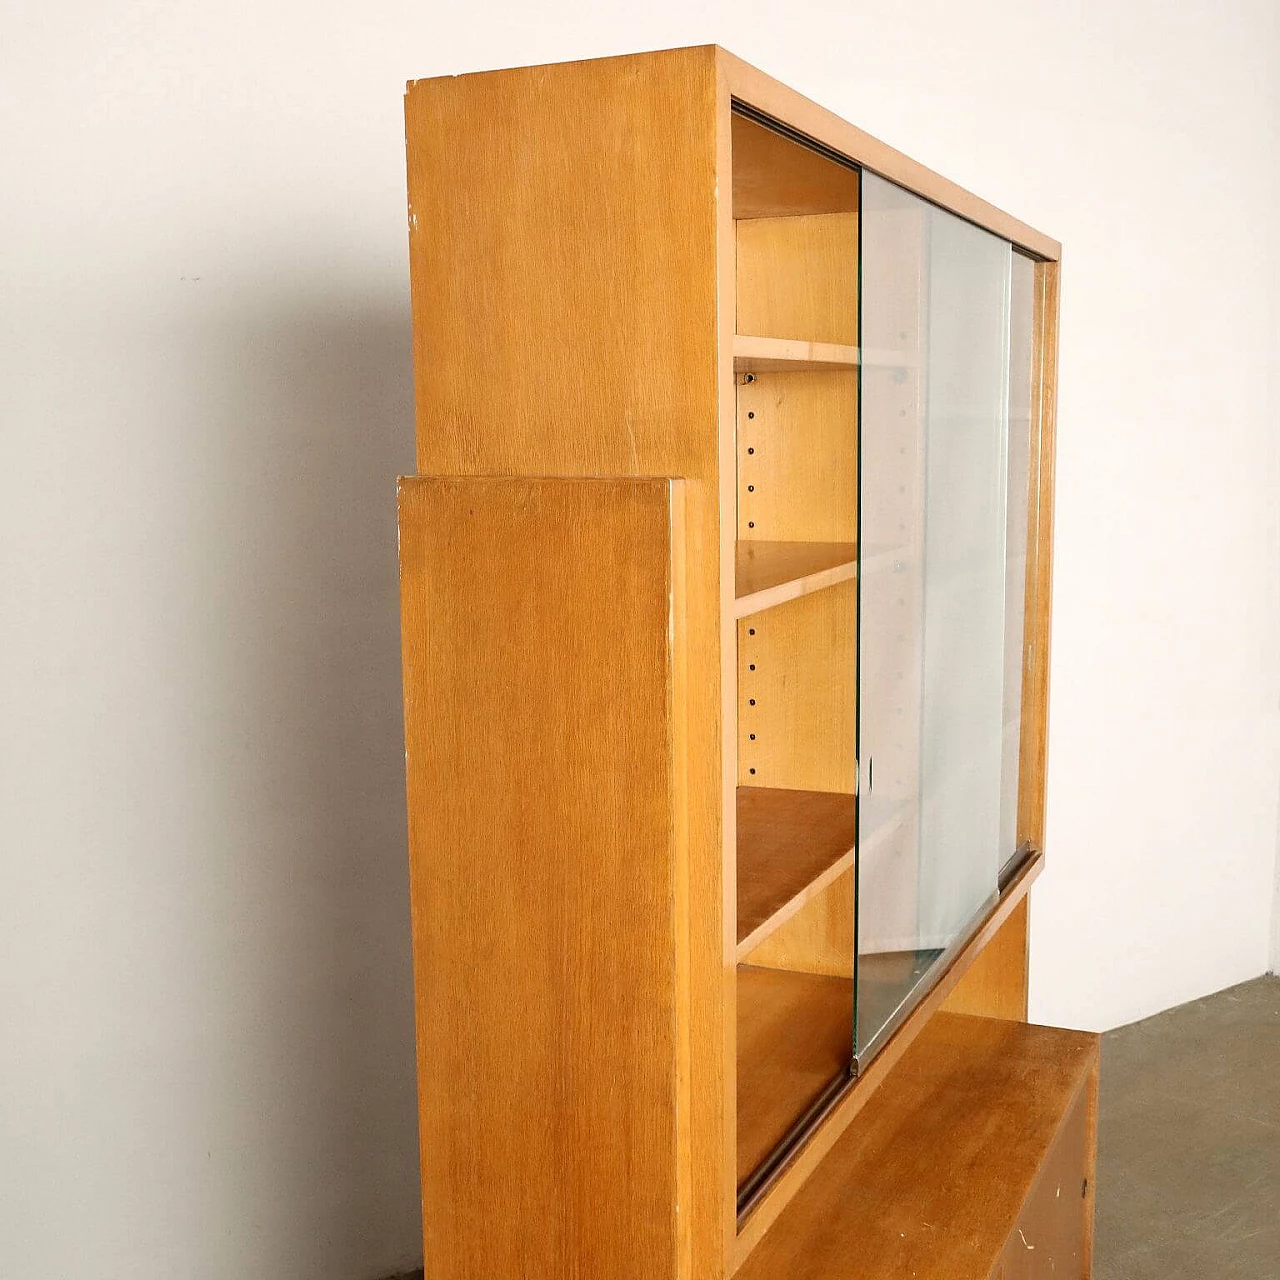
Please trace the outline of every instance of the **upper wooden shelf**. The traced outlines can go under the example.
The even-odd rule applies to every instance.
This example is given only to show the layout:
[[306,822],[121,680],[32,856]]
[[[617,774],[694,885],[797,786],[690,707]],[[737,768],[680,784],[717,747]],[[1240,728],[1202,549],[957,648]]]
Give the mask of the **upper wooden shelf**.
[[785,542],[739,540],[736,547],[736,594],[735,617],[740,618],[857,577],[857,546],[853,543]]
[[737,966],[737,1179],[740,1186],[778,1145],[807,1106],[819,1099],[831,1084],[847,1074],[852,1060],[854,995],[851,979],[745,965]]
[[772,788],[739,787],[737,791],[737,959],[742,960],[769,935],[841,875],[851,871],[854,861],[856,799],[853,795]]
[[859,174],[855,167],[838,164],[815,150],[796,143],[772,130],[735,112],[732,121],[733,185],[733,215],[735,219],[789,216],[858,211],[860,201]]
[[851,345],[739,334],[734,337],[734,372],[800,372],[818,370],[851,370],[859,367],[910,371],[917,367],[918,361],[901,352],[887,349],[869,349]]
[[[1066,1116],[1087,1101],[1086,1089],[1097,1060],[1096,1036],[1010,1021],[943,1013],[935,1017],[876,1092],[876,1105],[863,1111],[844,1132],[736,1272],[736,1280],[848,1280],[852,1277],[914,1276],[921,1280],[984,1280],[994,1273],[1021,1215]],[[1065,1213],[1080,1213],[1081,1182],[1077,1179],[1044,1194]],[[1035,1237],[1024,1240],[1024,1256],[1034,1262]],[[1043,1274],[1033,1268],[1016,1275]],[[856,1267],[850,1261],[856,1241]]]
[[855,369],[860,361],[859,349],[855,346],[833,343],[811,342],[802,340],[742,335],[734,335],[734,372],[793,372],[814,370]]

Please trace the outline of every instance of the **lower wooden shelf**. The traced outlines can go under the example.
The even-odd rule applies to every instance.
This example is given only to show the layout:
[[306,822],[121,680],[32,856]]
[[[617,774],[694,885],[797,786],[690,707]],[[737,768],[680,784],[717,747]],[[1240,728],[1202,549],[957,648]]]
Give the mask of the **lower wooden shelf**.
[[855,578],[858,570],[857,545],[853,543],[835,543],[791,541],[739,540],[736,545],[735,616],[740,618]]
[[859,1113],[735,1272],[737,1280],[880,1280],[898,1276],[927,1280],[1018,1280],[1084,1276],[1091,1242],[1093,1134],[1098,1046],[1097,1036],[1009,1021],[943,1013],[936,1015],[877,1089],[873,1103]]
[[745,960],[756,946],[818,893],[853,868],[856,807],[855,795],[774,788],[739,787],[737,791],[737,959]]
[[805,1109],[851,1066],[853,1039],[853,988],[850,979],[745,965],[737,966],[737,1178],[740,1186],[773,1150]]

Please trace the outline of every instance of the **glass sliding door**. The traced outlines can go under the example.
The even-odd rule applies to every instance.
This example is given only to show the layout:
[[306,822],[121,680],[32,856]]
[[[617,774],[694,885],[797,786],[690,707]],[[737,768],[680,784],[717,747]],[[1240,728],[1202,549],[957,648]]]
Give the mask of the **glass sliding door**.
[[1000,869],[1014,853],[1027,503],[1028,445],[1024,423],[1011,446],[1010,397],[1022,374],[1011,366],[1013,255],[1009,244],[871,174],[864,173],[861,228],[862,310],[859,609],[859,799],[855,1048],[860,1060],[873,1053],[996,894]]

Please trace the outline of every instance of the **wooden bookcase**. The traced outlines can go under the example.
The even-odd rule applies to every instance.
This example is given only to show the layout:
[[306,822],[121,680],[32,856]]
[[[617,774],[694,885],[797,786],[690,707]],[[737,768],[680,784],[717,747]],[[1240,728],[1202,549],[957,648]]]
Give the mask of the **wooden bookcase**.
[[[405,710],[426,1275],[653,1280],[1088,1275],[1098,1047],[1093,1036],[1026,1025],[1028,891],[1042,864],[1059,246],[713,46],[414,82],[406,95],[418,472],[399,486]],[[937,743],[926,691],[893,704],[907,729],[876,739],[866,699],[922,652],[930,532],[922,515],[890,546],[862,540],[923,489],[923,446],[902,444],[900,463],[881,457],[890,415],[914,423],[940,402],[946,335],[895,300],[894,279],[945,275],[945,236],[919,234],[932,217],[958,245],[971,235],[1006,268],[1000,503],[973,507],[1001,537],[1000,575],[974,588],[1002,601],[1003,660],[1005,705],[984,757],[1004,761],[1000,795],[981,797],[1018,841],[989,848],[991,891],[962,922],[904,943],[878,909],[897,848],[925,849],[931,801],[893,791],[902,760]],[[873,222],[868,197],[905,201]],[[967,653],[958,640],[935,666],[944,673]],[[922,853],[910,875],[934,875]]]

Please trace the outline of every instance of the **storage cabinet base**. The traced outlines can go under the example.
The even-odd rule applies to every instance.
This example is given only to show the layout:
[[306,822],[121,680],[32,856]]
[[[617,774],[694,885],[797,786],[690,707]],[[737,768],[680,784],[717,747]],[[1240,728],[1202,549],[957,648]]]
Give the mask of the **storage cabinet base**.
[[1098,1050],[1097,1036],[1001,1020],[942,1013],[935,1017],[735,1273],[743,1280],[1084,1280],[1090,1275],[1093,1204],[1091,1175]]

